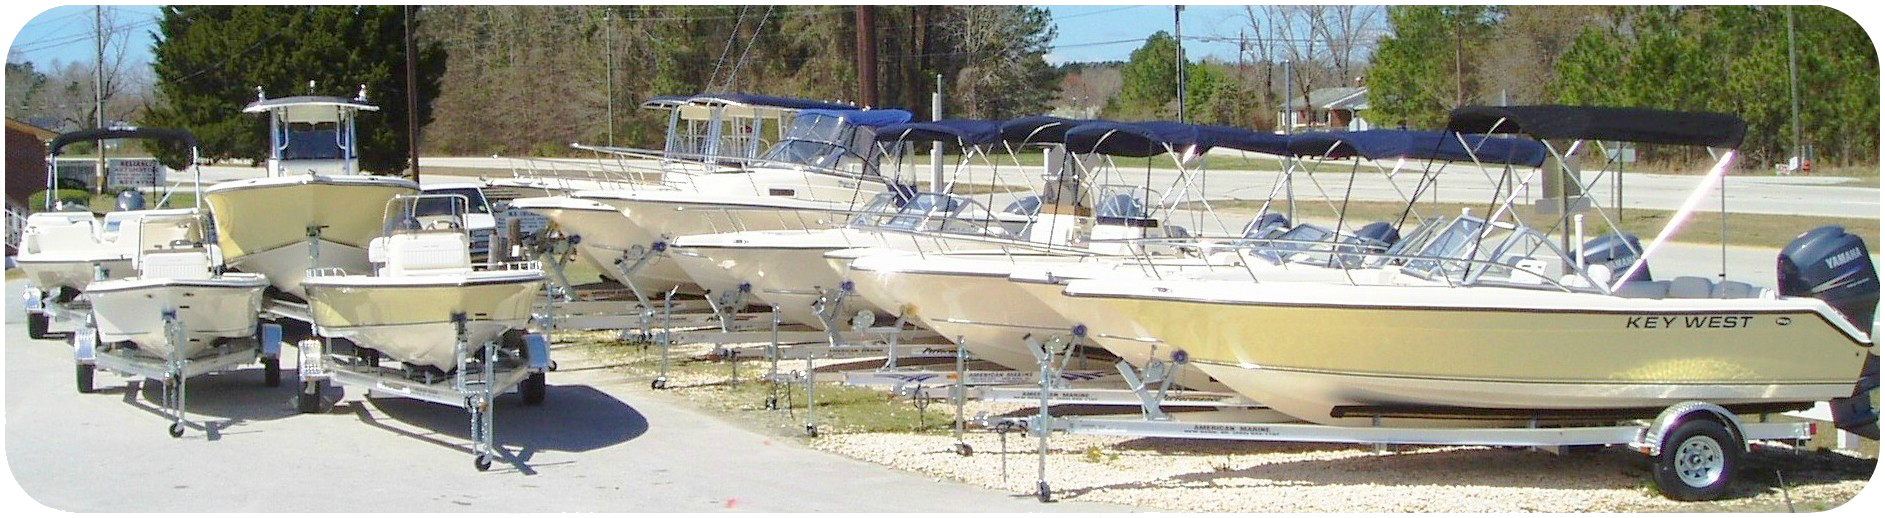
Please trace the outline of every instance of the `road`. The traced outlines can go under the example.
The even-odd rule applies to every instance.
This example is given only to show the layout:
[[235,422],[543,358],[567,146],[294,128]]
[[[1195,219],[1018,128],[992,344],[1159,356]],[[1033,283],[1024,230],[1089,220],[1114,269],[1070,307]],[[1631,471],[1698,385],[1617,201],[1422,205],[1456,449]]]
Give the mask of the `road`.
[[553,374],[545,407],[524,407],[514,394],[499,398],[496,408],[497,437],[506,457],[485,474],[472,470],[465,413],[457,409],[399,399],[368,399],[349,393],[324,414],[294,414],[292,373],[281,388],[262,388],[259,369],[249,369],[190,380],[189,404],[196,424],[180,439],[168,437],[154,386],[139,391],[128,379],[100,373],[98,394],[75,393],[70,348],[61,342],[25,338],[19,281],[6,284],[5,451],[11,475],[25,495],[3,488],[14,503],[28,498],[61,511],[156,512],[699,512],[733,510],[771,512],[1041,512],[1045,511],[1124,512],[1135,508],[1087,503],[1038,504],[1031,495],[1009,495],[952,482],[940,481],[818,451],[704,415],[568,354],[560,360],[564,368]]
[[[1879,188],[1839,186],[1841,178],[1747,174],[1727,177],[1727,212],[1742,213],[1878,219],[1880,215]],[[1280,171],[1206,171],[1201,182],[1186,190],[1177,170],[1167,167],[1146,168],[1144,161],[1122,159],[1100,179],[1101,183],[1150,185],[1162,195],[1176,197],[1188,191],[1194,200],[1201,192],[1209,199],[1263,200],[1275,190],[1280,200],[1287,191],[1276,189]],[[625,168],[653,168],[651,161],[604,162],[593,159],[518,159],[495,157],[423,157],[422,166],[468,169],[517,170],[564,176],[583,176]],[[1625,208],[1671,210],[1678,209],[1696,187],[1701,176],[1631,172],[1622,186]],[[1453,164],[1443,169],[1429,201],[1484,203],[1492,198],[1501,171],[1484,171],[1471,164]],[[1410,163],[1392,180],[1386,174],[1395,164],[1362,162],[1351,191],[1355,200],[1402,201],[1413,188],[1424,166]],[[1338,199],[1348,190],[1349,171],[1358,171],[1348,162],[1315,165],[1313,179],[1299,175],[1292,187],[1298,200]],[[997,166],[998,161],[982,161],[949,173],[963,183],[989,183],[994,177],[1006,185],[1039,188],[1038,170],[1011,165]],[[261,176],[262,169],[227,165],[204,167],[206,183]],[[1592,184],[1592,196],[1607,208],[1611,203],[1615,173],[1585,172],[1584,182]],[[1711,188],[1698,209],[1711,212],[1721,210],[1720,191]],[[928,179],[927,165],[900,173],[902,177]],[[1537,199],[1542,191],[1522,191],[1520,200]],[[426,176],[426,183],[448,177]],[[179,173],[171,173],[174,180],[186,177]]]

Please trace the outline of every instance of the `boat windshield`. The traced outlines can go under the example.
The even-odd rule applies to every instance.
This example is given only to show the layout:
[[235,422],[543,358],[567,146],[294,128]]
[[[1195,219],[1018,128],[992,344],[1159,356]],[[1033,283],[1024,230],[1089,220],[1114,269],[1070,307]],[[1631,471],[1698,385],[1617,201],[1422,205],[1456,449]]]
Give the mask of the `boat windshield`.
[[[1475,216],[1462,216],[1441,227],[1432,224],[1437,220],[1430,220],[1403,242],[1408,247],[1391,249],[1390,254],[1416,256],[1400,259],[1403,271],[1430,280],[1443,276],[1469,284],[1499,284],[1519,286],[1545,286],[1559,281],[1572,263],[1564,252],[1546,235],[1534,229],[1519,225],[1487,222]],[[1405,254],[1414,247],[1418,247],[1418,252]]]
[[383,218],[384,223],[383,234],[389,236],[396,234],[419,231],[450,230],[465,231],[465,216],[469,211],[469,199],[461,194],[427,193],[413,196],[397,196],[388,201]]
[[867,206],[864,212],[851,221],[852,228],[964,234],[1000,234],[1001,227],[988,224],[994,220],[991,212],[978,203],[967,197],[936,193],[919,193],[899,207],[896,203],[898,196],[894,193],[883,193],[874,198]]
[[773,146],[764,156],[765,160],[805,165],[822,168],[835,168],[847,154],[855,156],[848,146],[856,129],[839,117],[813,113],[797,116],[780,143]]
[[281,160],[335,160],[344,158],[344,150],[341,146],[340,126],[336,123],[286,123],[283,132],[284,143],[281,152]]

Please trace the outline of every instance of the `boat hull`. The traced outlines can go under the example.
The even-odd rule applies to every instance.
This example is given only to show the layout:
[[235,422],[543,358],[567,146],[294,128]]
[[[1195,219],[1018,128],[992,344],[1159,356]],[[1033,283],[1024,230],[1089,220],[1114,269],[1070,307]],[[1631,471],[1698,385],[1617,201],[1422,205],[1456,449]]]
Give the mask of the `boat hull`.
[[133,275],[135,271],[128,256],[112,256],[89,258],[54,257],[50,254],[18,255],[15,262],[33,285],[47,291],[57,288],[82,291],[98,277],[98,268],[103,267],[106,279],[120,279]]
[[[370,268],[365,250],[370,240],[383,234],[384,206],[395,195],[418,193],[418,184],[403,179],[357,175],[298,175],[223,182],[205,189],[204,201],[211,209],[218,241],[226,264],[240,271],[264,274],[277,289],[298,296],[306,295],[300,284],[310,267],[336,267],[351,271],[365,271]],[[310,261],[308,228],[320,227],[320,264]]]
[[881,307],[904,308],[921,325],[956,343],[978,358],[1015,370],[1038,370],[1039,364],[1026,345],[1027,337],[1045,338],[1070,332],[1073,324],[1008,280],[1013,264],[1005,257],[992,257],[986,260],[936,257],[923,258],[911,253],[888,252],[858,258],[849,265],[856,293]]
[[468,274],[379,278],[356,275],[312,278],[304,283],[309,289],[309,307],[319,335],[346,339],[360,346],[378,351],[386,357],[406,363],[434,367],[449,371],[456,369],[456,337],[452,317],[459,312],[466,316],[467,342],[474,348],[495,340],[506,330],[524,328],[545,280],[540,272],[476,272]]
[[94,282],[87,293],[99,338],[103,342],[133,342],[144,355],[167,358],[173,354],[173,344],[165,337],[164,312],[174,309],[184,331],[183,356],[192,357],[215,345],[216,339],[249,337],[254,335],[267,279],[257,274],[230,273],[210,279],[130,278]]
[[[659,241],[664,246],[681,236],[751,231],[823,229],[842,223],[844,207],[839,204],[785,199],[777,200],[761,197],[714,197],[669,193],[624,193],[618,196],[593,199],[619,210],[630,222],[613,229],[611,240],[650,246]],[[700,280],[693,278],[667,253],[653,257],[634,277],[638,284],[654,288],[651,292],[664,292],[671,289],[697,293],[706,291]],[[716,275],[703,280],[709,285],[725,286],[729,279]]]
[[[622,214],[609,206],[591,201],[564,197],[524,198],[513,201],[511,206],[541,215],[553,221],[565,236],[576,237],[573,249],[579,260],[595,271],[621,281],[615,261],[623,257],[623,253],[638,244],[646,247],[650,242],[632,243],[629,234],[618,231],[631,224]],[[653,293],[654,285],[635,285],[644,293]]]
[[1068,295],[1098,299],[1143,326],[1151,335],[1187,352],[1194,364],[1236,391],[1300,419],[1327,424],[1366,425],[1368,419],[1331,417],[1337,407],[1423,407],[1524,410],[1593,410],[1658,408],[1692,399],[1725,405],[1811,402],[1849,395],[1871,345],[1816,299],[1708,299],[1656,300],[1514,289],[1338,285],[1288,282],[1209,286],[1195,282],[1098,283],[1078,280],[1067,287]]

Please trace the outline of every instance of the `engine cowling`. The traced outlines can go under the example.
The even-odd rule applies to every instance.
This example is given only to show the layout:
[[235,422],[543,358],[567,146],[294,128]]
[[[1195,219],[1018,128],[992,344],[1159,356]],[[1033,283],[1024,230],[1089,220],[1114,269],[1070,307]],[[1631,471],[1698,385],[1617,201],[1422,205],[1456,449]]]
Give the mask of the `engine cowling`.
[[[1585,265],[1605,265],[1612,272],[1619,274],[1628,270],[1635,263],[1641,259],[1643,248],[1638,237],[1631,234],[1621,234],[1611,233],[1589,240],[1582,246],[1581,253]],[[1652,280],[1649,264],[1645,264],[1628,280],[1633,281],[1648,281]]]
[[1777,285],[1782,296],[1810,297],[1824,300],[1860,330],[1871,329],[1880,294],[1878,273],[1863,239],[1847,232],[1842,226],[1829,225],[1803,233],[1785,247],[1777,258]]

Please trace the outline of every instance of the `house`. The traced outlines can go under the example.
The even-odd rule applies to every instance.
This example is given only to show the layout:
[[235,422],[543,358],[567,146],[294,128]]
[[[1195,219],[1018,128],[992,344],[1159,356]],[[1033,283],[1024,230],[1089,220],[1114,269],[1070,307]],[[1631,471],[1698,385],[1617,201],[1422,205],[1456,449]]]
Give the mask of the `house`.
[[58,134],[53,131],[11,118],[6,118],[6,130],[5,195],[10,207],[25,205],[30,194],[46,189],[46,142]]
[[1361,112],[1368,109],[1368,89],[1364,86],[1354,87],[1331,87],[1312,90],[1307,97],[1307,105],[1302,96],[1290,96],[1277,116],[1277,131],[1357,131],[1373,129],[1374,125],[1361,116]]

